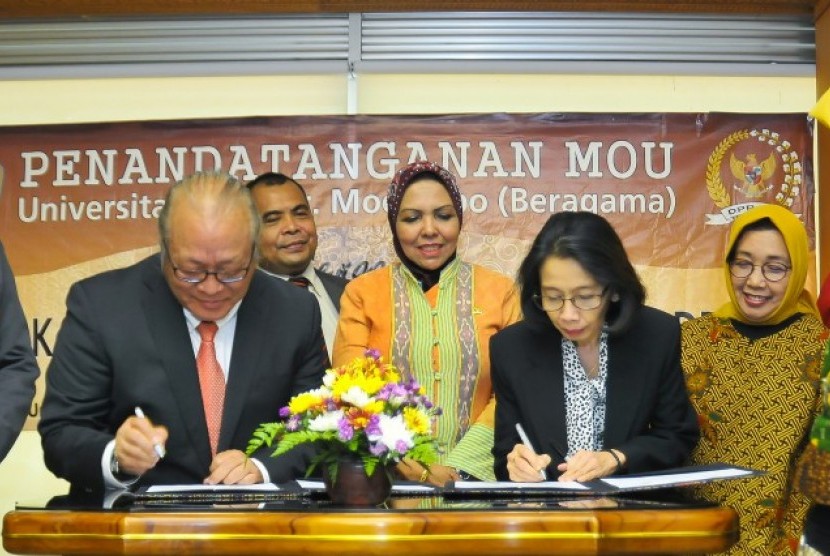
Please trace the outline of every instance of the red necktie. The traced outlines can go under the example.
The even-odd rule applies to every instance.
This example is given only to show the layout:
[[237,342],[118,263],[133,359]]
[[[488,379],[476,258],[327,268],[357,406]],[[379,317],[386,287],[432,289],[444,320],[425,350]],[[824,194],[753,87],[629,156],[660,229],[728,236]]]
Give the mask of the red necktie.
[[216,357],[214,340],[218,327],[214,321],[203,321],[197,327],[201,340],[196,362],[210,443],[212,456],[216,454],[222,417],[225,391],[225,377]]
[[291,283],[299,287],[308,288],[310,284],[310,282],[306,277],[301,275],[295,276],[290,276],[288,280]]

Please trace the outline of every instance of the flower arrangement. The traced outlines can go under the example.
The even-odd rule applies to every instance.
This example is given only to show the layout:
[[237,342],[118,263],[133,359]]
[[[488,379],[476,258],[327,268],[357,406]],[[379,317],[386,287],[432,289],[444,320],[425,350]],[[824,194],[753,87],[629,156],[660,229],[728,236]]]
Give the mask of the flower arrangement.
[[822,368],[820,372],[820,381],[819,385],[822,397],[822,413],[816,417],[811,430],[811,443],[819,450],[825,452],[830,452],[830,341],[825,346]]
[[830,506],[830,382],[830,341],[825,346],[820,376],[820,385],[823,409],[821,414],[817,415],[813,424],[810,436],[810,443],[805,449],[797,465],[795,481],[800,491],[814,502]]
[[416,381],[402,381],[399,373],[393,365],[383,362],[379,352],[369,349],[364,355],[343,366],[326,370],[321,387],[294,396],[287,405],[279,410],[280,422],[262,424],[254,433],[245,452],[249,455],[264,445],[270,447],[276,441],[276,447],[272,455],[276,457],[302,444],[314,443],[320,448],[308,471],[308,475],[319,465],[326,465],[333,481],[336,477],[338,461],[347,456],[361,458],[367,476],[371,476],[379,464],[386,466],[407,457],[427,467],[437,460],[438,449],[431,425],[431,418],[440,414],[440,409],[432,404]]

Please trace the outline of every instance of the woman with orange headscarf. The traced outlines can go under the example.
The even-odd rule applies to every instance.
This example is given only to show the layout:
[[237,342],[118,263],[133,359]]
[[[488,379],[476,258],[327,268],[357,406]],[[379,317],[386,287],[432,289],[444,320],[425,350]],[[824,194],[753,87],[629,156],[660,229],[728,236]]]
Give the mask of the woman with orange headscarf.
[[691,458],[697,464],[723,462],[764,470],[764,476],[696,487],[698,496],[735,508],[740,517],[740,541],[731,549],[730,554],[784,554],[796,552],[809,502],[794,486],[794,466],[808,439],[811,424],[819,406],[818,378],[823,347],[827,337],[812,295],[804,289],[808,268],[808,239],[802,223],[789,210],[777,205],[760,205],[738,217],[732,225],[723,269],[730,301],[711,314],[682,324],[682,364],[691,398],[701,426],[701,439]]

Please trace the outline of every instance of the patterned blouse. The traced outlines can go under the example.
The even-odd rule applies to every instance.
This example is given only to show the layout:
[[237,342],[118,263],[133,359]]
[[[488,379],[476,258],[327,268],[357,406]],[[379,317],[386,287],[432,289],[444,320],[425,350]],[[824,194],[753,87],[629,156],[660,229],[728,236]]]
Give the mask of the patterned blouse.
[[692,463],[699,464],[721,462],[763,470],[767,473],[761,477],[713,483],[694,488],[700,497],[733,507],[739,513],[741,530],[739,542],[730,550],[729,554],[795,554],[809,502],[793,485],[795,465],[807,441],[811,423],[819,407],[818,377],[823,347],[828,335],[821,322],[813,315],[800,315],[784,327],[756,339],[742,335],[731,321],[710,315],[682,323],[682,364],[692,403],[697,413],[701,430],[701,440],[692,455]]
[[582,365],[575,344],[563,337],[562,344],[567,435],[568,443],[568,457],[581,450],[598,451],[603,448],[603,439],[605,427],[608,338],[607,332],[603,331],[600,337],[598,375],[593,378],[588,378]]

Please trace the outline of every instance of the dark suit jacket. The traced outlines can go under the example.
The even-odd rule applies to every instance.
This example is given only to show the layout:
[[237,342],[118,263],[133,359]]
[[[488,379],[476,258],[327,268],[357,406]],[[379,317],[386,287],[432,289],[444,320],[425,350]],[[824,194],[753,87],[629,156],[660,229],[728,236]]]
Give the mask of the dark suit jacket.
[[[637,313],[631,327],[622,334],[609,337],[606,420],[603,447],[621,450],[627,457],[627,472],[636,473],[682,465],[696,444],[699,434],[696,416],[689,401],[680,364],[680,328],[676,318],[652,308],[644,307]],[[494,456],[496,477],[508,481],[506,455],[521,441],[514,426],[517,422],[522,424],[537,452],[549,454],[553,460],[547,471],[549,478],[554,479],[560,474],[556,468],[567,451],[566,414],[561,343],[561,336],[552,325],[539,333],[521,321],[494,335],[491,340],[491,371],[496,400]]]
[[27,323],[18,297],[14,278],[3,248],[0,243],[0,462],[5,458],[18,436],[29,412],[35,391],[35,382],[40,372],[32,350]]
[[[183,311],[164,279],[158,254],[132,266],[94,276],[72,285],[67,298],[67,313],[57,337],[53,357],[47,373],[47,387],[39,426],[47,468],[79,489],[94,490],[102,488],[101,460],[104,448],[124,421],[139,405],[150,420],[168,428],[167,455],[140,479],[138,484],[199,483],[207,476],[211,457],[193,350]],[[296,393],[320,386],[327,359],[316,299],[257,270],[238,311],[218,450],[244,449],[258,424],[278,420],[278,410]],[[272,482],[284,482],[304,474],[308,452],[298,448],[279,458],[270,458],[268,449],[254,455],[268,468]]]
[[340,308],[340,300],[348,280],[344,278],[315,269],[316,274],[320,279],[327,293],[333,302],[336,309],[339,314]]

